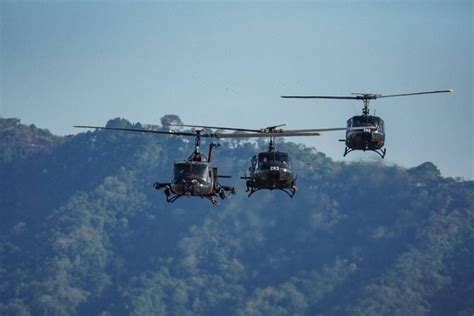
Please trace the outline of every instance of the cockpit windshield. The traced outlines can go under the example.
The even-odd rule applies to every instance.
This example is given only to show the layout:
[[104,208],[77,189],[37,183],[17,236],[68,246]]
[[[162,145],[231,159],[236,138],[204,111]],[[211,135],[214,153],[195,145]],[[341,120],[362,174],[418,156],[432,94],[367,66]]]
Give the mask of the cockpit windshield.
[[377,130],[383,132],[384,126],[384,122],[380,117],[374,116],[355,116],[348,120],[347,124],[349,128],[354,127],[356,127],[373,126],[377,128]]
[[258,161],[259,167],[261,167],[267,164],[277,165],[281,167],[289,168],[290,163],[290,159],[287,153],[281,152],[266,152],[262,153],[258,153]]
[[193,179],[207,181],[208,175],[208,165],[204,163],[200,163],[192,162],[194,163],[187,162],[185,163],[176,163],[174,166],[174,180],[189,179]]

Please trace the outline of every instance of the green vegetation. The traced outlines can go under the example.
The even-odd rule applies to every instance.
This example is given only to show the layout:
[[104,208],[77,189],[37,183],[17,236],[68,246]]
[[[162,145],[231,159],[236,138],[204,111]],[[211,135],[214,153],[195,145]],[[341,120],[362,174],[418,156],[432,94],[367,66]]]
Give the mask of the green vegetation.
[[[279,144],[281,150],[291,151],[298,176],[299,191],[293,200],[280,192],[259,192],[249,199],[244,195],[245,185],[237,178],[247,170],[250,156],[266,146],[234,141],[226,143],[216,152],[220,173],[234,175],[233,179],[223,182],[237,186],[237,195],[217,206],[212,206],[207,200],[181,199],[173,204],[166,203],[162,192],[155,191],[151,185],[155,180],[169,181],[173,162],[185,159],[194,145],[180,138],[107,131],[94,131],[67,137],[58,137],[36,127],[23,125],[16,119],[0,119],[0,265],[0,315],[269,315],[473,315],[474,308],[474,182],[441,177],[439,170],[430,162],[410,169],[376,163],[342,163],[333,161],[315,149],[292,143]],[[110,120],[107,126],[138,127],[123,119]],[[161,122],[181,122],[178,116],[168,115]]]

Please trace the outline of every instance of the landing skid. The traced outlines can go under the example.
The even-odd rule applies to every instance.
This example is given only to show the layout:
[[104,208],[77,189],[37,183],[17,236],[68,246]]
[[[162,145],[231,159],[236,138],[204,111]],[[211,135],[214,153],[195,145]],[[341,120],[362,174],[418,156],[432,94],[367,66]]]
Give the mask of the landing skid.
[[[192,196],[185,195],[181,195],[174,193],[172,189],[170,183],[161,183],[155,182],[153,187],[157,190],[164,189],[165,196],[168,203],[174,203],[178,199],[184,196]],[[235,188],[227,186],[221,186],[217,189],[217,193],[211,195],[207,195],[195,196],[198,197],[205,198],[209,200],[213,205],[219,204],[216,197],[220,197],[223,200],[229,196],[225,193],[230,191],[230,194],[235,194]]]
[[251,191],[250,192],[247,197],[251,197],[255,192],[262,190],[268,190],[272,191],[275,190],[279,190],[284,192],[291,198],[293,198],[296,192],[296,186],[291,187],[293,188],[272,189],[263,189],[252,187],[247,187],[246,193],[247,192]]
[[363,150],[364,152],[367,151],[372,151],[376,153],[383,159],[385,156],[386,152],[386,148],[382,149],[353,149],[346,147],[345,146],[345,150],[343,155],[344,157],[349,153],[356,150]]

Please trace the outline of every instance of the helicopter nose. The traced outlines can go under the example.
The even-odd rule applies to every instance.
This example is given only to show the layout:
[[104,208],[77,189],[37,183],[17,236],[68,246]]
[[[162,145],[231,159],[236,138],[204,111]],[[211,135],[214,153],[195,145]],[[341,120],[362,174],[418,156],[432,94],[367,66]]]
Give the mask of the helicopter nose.
[[192,185],[197,184],[198,181],[195,179],[182,179],[181,182],[185,185]]
[[197,185],[198,181],[194,179],[184,179],[182,180],[183,184],[183,193],[187,196],[188,196],[192,195],[195,190],[195,186]]

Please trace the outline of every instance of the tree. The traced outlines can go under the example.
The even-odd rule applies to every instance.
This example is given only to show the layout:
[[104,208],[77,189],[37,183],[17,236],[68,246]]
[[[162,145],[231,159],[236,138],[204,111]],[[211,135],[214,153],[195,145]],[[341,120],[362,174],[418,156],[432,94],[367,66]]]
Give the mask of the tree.
[[132,128],[132,124],[127,120],[123,118],[118,118],[117,116],[117,118],[109,120],[106,125],[106,127],[113,128]]
[[178,125],[184,124],[183,123],[179,117],[179,116],[171,114],[170,114],[163,116],[160,120],[163,127],[163,128],[168,129],[171,124]]

